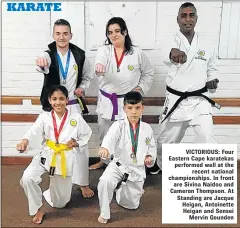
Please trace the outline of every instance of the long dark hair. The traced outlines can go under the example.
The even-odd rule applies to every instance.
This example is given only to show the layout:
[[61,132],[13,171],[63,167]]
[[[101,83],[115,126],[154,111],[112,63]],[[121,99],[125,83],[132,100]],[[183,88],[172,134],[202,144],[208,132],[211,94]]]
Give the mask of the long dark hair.
[[112,17],[108,22],[106,26],[106,33],[105,31],[106,36],[107,40],[106,38],[105,44],[108,45],[112,44],[109,38],[108,37],[108,30],[109,26],[113,24],[117,24],[119,25],[121,30],[121,33],[123,36],[125,31],[128,34],[125,37],[125,43],[124,45],[126,50],[125,53],[128,54],[128,53],[131,54],[133,53],[133,48],[131,48],[135,45],[133,45],[131,39],[129,35],[128,29],[125,21],[120,17]]

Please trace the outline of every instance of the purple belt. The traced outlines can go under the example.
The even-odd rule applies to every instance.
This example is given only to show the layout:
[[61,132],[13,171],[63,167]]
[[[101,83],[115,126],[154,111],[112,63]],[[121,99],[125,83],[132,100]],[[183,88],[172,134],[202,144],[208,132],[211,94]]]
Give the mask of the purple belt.
[[100,89],[101,94],[106,97],[110,99],[111,102],[113,107],[113,111],[111,120],[114,121],[115,119],[115,115],[118,115],[118,103],[117,99],[120,98],[124,97],[126,95],[118,95],[115,93],[110,94]]
[[70,100],[68,101],[68,105],[78,104],[78,100],[76,99],[72,100]]

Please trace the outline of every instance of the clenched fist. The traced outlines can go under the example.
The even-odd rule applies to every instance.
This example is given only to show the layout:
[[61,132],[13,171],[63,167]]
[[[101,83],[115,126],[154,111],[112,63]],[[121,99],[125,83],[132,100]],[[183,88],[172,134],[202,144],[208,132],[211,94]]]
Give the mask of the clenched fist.
[[25,151],[26,151],[28,144],[29,141],[26,139],[24,139],[20,142],[22,143],[17,144],[16,149],[21,153]]
[[71,138],[71,140],[67,142],[68,149],[69,148],[78,147],[78,145],[77,141],[73,138]]
[[42,68],[45,67],[49,66],[48,65],[48,63],[47,58],[41,57],[40,57],[36,59],[36,65]]
[[146,166],[151,166],[153,164],[153,160],[151,155],[147,155],[145,158],[144,162]]
[[100,64],[96,64],[95,67],[95,72],[97,76],[103,76],[106,71],[106,69],[104,65]]
[[133,91],[139,92],[142,96],[143,94],[142,88],[138,86],[138,88],[137,86],[134,90],[133,88]]
[[77,88],[76,90],[75,88],[74,94],[78,97],[83,97],[84,95],[84,89],[82,88]]
[[186,56],[185,52],[178,50],[180,49],[172,48],[170,54],[170,58],[173,62],[183,64],[187,61],[187,54]]
[[219,80],[217,79],[213,79],[215,80],[208,81],[206,84],[207,88],[210,89],[216,89],[218,86]]
[[107,159],[110,158],[110,153],[109,152],[106,148],[100,147],[98,152],[99,156],[103,159]]

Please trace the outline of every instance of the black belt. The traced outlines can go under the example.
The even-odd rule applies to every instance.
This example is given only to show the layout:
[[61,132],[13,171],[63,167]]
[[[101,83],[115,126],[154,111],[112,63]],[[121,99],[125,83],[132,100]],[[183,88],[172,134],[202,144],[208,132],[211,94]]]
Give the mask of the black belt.
[[180,97],[175,103],[173,106],[162,121],[160,122],[162,123],[170,116],[177,107],[181,101],[189,97],[196,96],[205,98],[207,101],[217,108],[220,109],[221,107],[220,105],[208,97],[202,94],[203,93],[207,92],[208,90],[206,86],[199,90],[194,91],[190,92],[181,92],[173,89],[167,86],[166,88],[168,92],[169,92]]
[[[117,183],[116,189],[119,189],[122,184],[124,184],[125,185],[127,181],[129,174],[125,173],[124,173],[123,177],[118,184]],[[117,162],[116,163],[117,166],[121,166],[121,163]]]

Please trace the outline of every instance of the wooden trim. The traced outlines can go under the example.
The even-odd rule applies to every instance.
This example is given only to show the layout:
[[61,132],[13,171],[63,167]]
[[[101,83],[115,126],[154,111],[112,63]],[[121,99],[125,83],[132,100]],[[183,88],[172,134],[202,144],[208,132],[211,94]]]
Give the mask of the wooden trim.
[[[28,157],[14,156],[2,156],[1,159],[1,164],[4,165],[26,165],[30,164],[30,163],[32,159],[32,157]],[[89,164],[93,164],[97,162],[100,159],[97,157],[89,157]],[[240,164],[240,160],[237,160],[237,165],[239,168]]]
[[217,125],[226,124],[234,125],[236,124],[240,124],[240,116],[214,116],[213,119],[213,123]]
[[214,98],[213,100],[219,104],[223,107],[240,107],[240,98]]
[[26,157],[10,156],[2,156],[1,159],[1,164],[4,165],[26,165],[30,163],[32,159],[32,157]]
[[14,97],[6,96],[2,96],[1,101],[2,105],[8,104],[11,105],[22,105],[22,97]]
[[[32,160],[33,156],[2,156],[1,159],[1,164],[4,165],[26,165],[30,164],[31,160]],[[89,157],[89,165],[91,165],[97,163],[99,161],[99,157]]]
[[[25,100],[31,100],[33,106],[34,105],[40,105],[40,102],[39,97],[35,96],[2,96],[2,104],[5,105],[22,105],[24,99]],[[213,98],[214,101],[218,103],[223,107],[240,107],[240,98]],[[163,106],[165,98],[166,97],[145,97],[144,100],[144,104],[147,106]],[[86,97],[85,100],[87,105],[96,105],[97,103],[97,97]]]
[[[38,115],[39,114],[18,114],[6,113],[2,113],[1,116],[1,121],[4,122],[33,122],[37,119]],[[214,124],[240,124],[240,116],[214,116],[213,119]],[[151,124],[155,124],[159,122],[159,115],[143,115],[143,121],[144,121]],[[97,115],[83,115],[84,119],[89,123],[97,123]]]
[[39,114],[18,114],[6,113],[2,113],[1,116],[1,121],[4,122],[33,122],[37,119],[38,115]]

